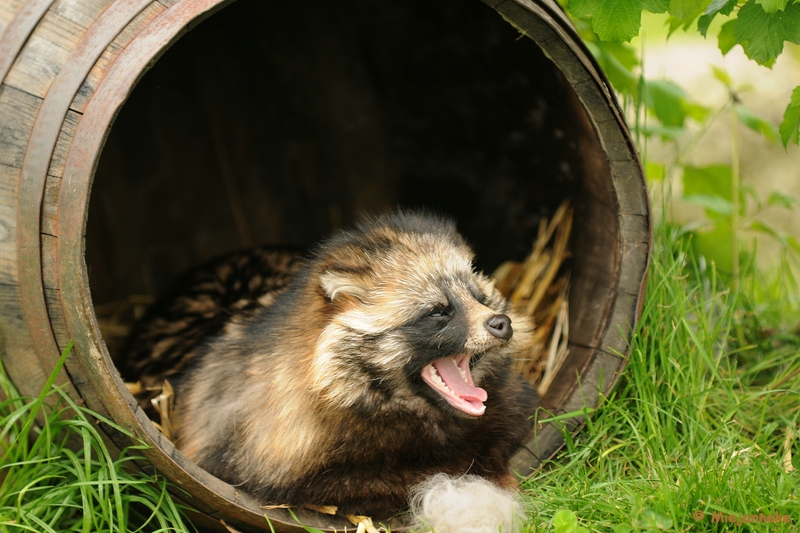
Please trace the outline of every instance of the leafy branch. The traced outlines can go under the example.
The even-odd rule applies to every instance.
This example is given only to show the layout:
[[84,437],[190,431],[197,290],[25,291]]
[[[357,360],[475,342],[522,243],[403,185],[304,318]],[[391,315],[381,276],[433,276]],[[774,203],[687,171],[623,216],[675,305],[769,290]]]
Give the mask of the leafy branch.
[[[629,41],[640,32],[642,12],[667,13],[671,33],[679,28],[688,29],[694,26],[706,38],[711,24],[717,16],[728,18],[720,27],[717,35],[718,45],[724,55],[737,45],[742,47],[747,57],[770,69],[779,55],[783,54],[785,42],[800,44],[800,0],[568,0],[567,9],[575,18],[588,20],[599,41],[607,43],[621,43]],[[800,145],[800,85],[794,89],[779,129],[780,138],[785,148],[791,142]]]
[[[703,216],[685,224],[681,231],[692,234],[692,244],[696,256],[715,264],[718,271],[728,275],[733,289],[737,288],[741,280],[741,265],[751,261],[756,246],[754,236],[761,234],[780,244],[784,259],[800,259],[800,241],[768,224],[761,215],[767,210],[776,208],[795,209],[795,200],[774,190],[764,201],[751,184],[741,181],[739,134],[740,125],[752,130],[770,143],[787,145],[787,139],[796,141],[800,109],[800,86],[796,91],[781,128],[754,112],[743,104],[739,94],[748,87],[735,85],[730,75],[722,68],[712,67],[713,76],[727,88],[728,97],[722,105],[710,108],[695,101],[674,81],[645,79],[640,59],[631,44],[606,41],[596,32],[597,16],[593,16],[573,19],[577,29],[623,101],[627,111],[636,113],[631,125],[640,147],[646,146],[647,139],[658,138],[672,153],[664,163],[645,158],[645,171],[651,183],[661,182],[670,192],[675,178],[681,181],[682,201],[702,208]],[[715,123],[727,117],[732,121],[725,129],[731,133],[731,156],[729,161],[700,167],[690,164],[687,157]],[[572,10],[579,6],[595,0],[570,0]]]

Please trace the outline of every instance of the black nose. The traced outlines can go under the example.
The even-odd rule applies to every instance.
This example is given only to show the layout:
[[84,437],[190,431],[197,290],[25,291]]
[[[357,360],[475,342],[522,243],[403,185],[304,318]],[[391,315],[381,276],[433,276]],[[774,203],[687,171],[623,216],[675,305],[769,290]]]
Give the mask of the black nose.
[[499,314],[491,317],[484,323],[486,328],[493,336],[507,341],[513,336],[513,330],[511,326],[511,321],[508,316]]

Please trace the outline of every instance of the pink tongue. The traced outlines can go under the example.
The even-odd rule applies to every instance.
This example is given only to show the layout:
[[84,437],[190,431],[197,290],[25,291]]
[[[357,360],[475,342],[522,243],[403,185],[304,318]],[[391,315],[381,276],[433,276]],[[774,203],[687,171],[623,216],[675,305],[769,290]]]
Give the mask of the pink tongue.
[[467,359],[464,363],[464,369],[466,372],[466,381],[459,371],[455,358],[451,357],[447,357],[434,362],[433,365],[441,377],[448,387],[464,400],[484,402],[487,400],[488,396],[484,389],[470,385],[468,382],[472,382],[468,361]]

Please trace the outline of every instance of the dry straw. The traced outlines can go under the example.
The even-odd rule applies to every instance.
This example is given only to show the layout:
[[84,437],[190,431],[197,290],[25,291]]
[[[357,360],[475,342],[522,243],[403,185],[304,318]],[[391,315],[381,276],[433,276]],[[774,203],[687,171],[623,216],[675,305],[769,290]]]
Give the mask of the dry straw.
[[508,261],[500,265],[493,274],[498,290],[508,298],[517,311],[531,317],[534,324],[534,336],[529,352],[517,361],[517,370],[537,387],[541,396],[547,391],[568,353],[568,322],[569,274],[565,271],[564,262],[569,256],[568,246],[572,225],[573,211],[566,200],[556,211],[551,219],[542,221],[531,252],[523,262]]

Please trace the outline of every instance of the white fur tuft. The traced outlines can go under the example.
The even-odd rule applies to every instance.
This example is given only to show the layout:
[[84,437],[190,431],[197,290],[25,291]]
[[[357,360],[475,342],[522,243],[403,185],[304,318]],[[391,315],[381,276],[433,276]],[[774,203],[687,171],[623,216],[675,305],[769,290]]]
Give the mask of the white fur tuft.
[[502,488],[483,478],[472,475],[453,477],[443,474],[435,474],[412,489],[410,501],[415,531],[432,531],[436,533],[518,533],[524,521],[523,508],[518,495],[514,492]]

